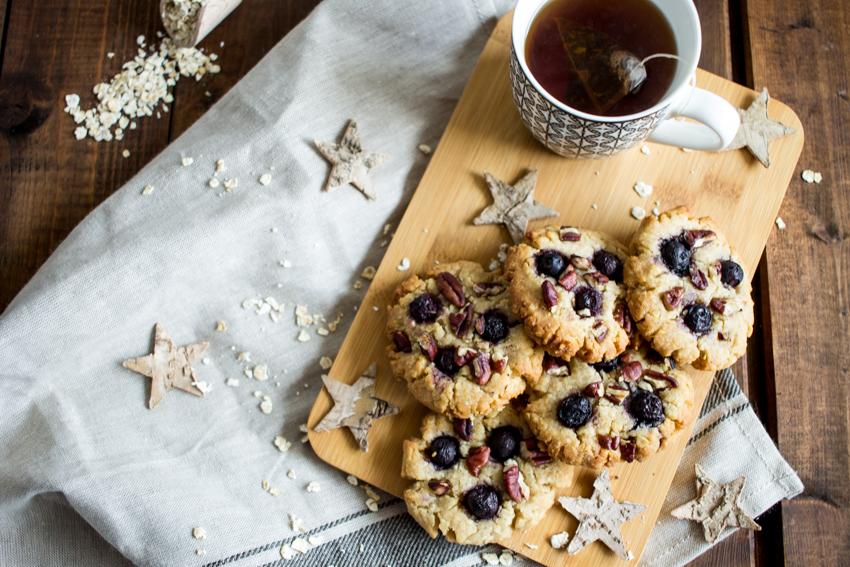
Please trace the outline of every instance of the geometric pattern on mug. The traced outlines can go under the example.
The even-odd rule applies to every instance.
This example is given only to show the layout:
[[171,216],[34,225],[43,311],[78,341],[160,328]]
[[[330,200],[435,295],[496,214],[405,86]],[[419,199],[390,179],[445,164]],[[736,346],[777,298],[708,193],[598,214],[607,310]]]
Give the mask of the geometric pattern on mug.
[[510,77],[513,99],[524,123],[536,139],[552,151],[562,156],[576,158],[602,158],[620,153],[642,142],[666,113],[667,107],[643,117],[621,122],[600,122],[581,119],[555,106],[538,92],[522,71],[512,46],[510,64]]

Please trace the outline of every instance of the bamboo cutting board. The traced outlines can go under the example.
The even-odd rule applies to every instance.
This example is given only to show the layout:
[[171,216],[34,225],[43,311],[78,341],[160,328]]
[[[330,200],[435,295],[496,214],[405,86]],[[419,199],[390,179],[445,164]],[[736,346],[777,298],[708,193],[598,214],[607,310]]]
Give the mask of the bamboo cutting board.
[[[720,153],[684,152],[678,148],[648,144],[650,156],[636,148],[605,160],[567,160],[543,148],[524,127],[511,97],[508,71],[511,13],[501,19],[485,48],[425,174],[401,222],[329,374],[351,385],[374,360],[378,363],[376,396],[402,408],[399,414],[376,421],[370,434],[370,451],[363,454],[346,428],[316,434],[312,429],[333,406],[327,390],[322,390],[309,416],[310,442],[321,459],[371,484],[400,497],[410,482],[400,477],[402,439],[418,436],[421,421],[428,410],[407,393],[405,382],[393,380],[385,350],[386,305],[395,288],[410,275],[423,272],[434,264],[469,258],[488,266],[502,242],[510,242],[507,230],[497,226],[473,226],[472,221],[492,200],[481,172],[487,171],[512,184],[533,168],[539,169],[535,199],[561,212],[560,217],[533,222],[529,227],[569,225],[605,231],[627,244],[639,223],[630,216],[632,206],[639,205],[649,212],[658,200],[662,211],[684,203],[698,216],[712,216],[738,251],[751,277],[754,273],[804,144],[801,122],[790,108],[772,99],[769,116],[798,130],[795,135],[770,142],[772,166],[767,170],[745,150]],[[643,463],[621,464],[610,469],[614,498],[645,504],[648,511],[622,526],[627,548],[639,559],[650,534],[691,433],[692,425],[659,453]],[[500,543],[545,565],[626,565],[600,542],[593,543],[573,557],[549,546],[549,536],[567,530],[573,534],[578,522],[556,504],[536,527]],[[709,73],[697,71],[697,84],[744,109],[756,98],[755,92]],[[558,494],[589,497],[597,471],[577,468],[573,485]],[[712,373],[689,370],[695,385],[695,414],[700,408],[711,385]],[[632,188],[640,180],[655,187],[649,198],[640,198]],[[404,257],[410,260],[410,271],[397,271]],[[540,546],[531,550],[524,542]]]

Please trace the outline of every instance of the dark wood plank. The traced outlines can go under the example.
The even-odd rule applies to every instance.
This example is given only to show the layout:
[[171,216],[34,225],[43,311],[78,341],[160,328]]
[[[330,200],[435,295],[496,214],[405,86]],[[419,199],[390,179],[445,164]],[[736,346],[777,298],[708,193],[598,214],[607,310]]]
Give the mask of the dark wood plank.
[[770,297],[768,314],[776,417],[779,449],[807,486],[803,495],[781,505],[785,565],[846,565],[850,554],[850,483],[846,482],[850,461],[850,425],[847,418],[850,407],[848,337],[850,277],[847,267],[850,214],[850,179],[847,174],[850,163],[850,68],[847,56],[850,50],[850,5],[829,0],[794,1],[746,0],[751,47],[752,75],[755,88],[769,87],[771,94],[796,110],[806,128],[806,145],[798,168],[819,171],[825,176],[823,184],[806,184],[798,177],[792,181],[780,213],[789,228],[773,233],[766,248],[767,270],[761,276],[767,279]]
[[4,46],[3,40],[5,36],[5,25],[9,0],[0,0],[0,69],[2,66],[3,56],[4,50],[3,46]]

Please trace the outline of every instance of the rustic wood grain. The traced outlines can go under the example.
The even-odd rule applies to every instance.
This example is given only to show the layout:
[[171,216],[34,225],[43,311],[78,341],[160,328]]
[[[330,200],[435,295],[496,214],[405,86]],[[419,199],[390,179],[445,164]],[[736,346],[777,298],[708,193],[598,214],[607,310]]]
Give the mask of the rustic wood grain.
[[8,2],[9,0],[0,0],[0,72],[2,72],[2,64],[4,51],[4,47],[3,40],[5,36],[5,25],[7,14],[7,10],[9,6]]
[[[766,250],[770,299],[769,319],[777,424],[777,440],[781,453],[799,473],[805,487],[803,495],[781,505],[785,565],[846,565],[850,556],[850,483],[846,482],[850,463],[850,396],[848,334],[850,285],[848,225],[850,221],[850,180],[847,169],[850,158],[850,69],[847,55],[850,51],[850,7],[847,3],[818,0],[807,2],[777,2],[773,0],[747,0],[754,87],[765,88],[795,109],[809,132],[804,152],[780,213],[789,228],[771,236]],[[825,180],[820,184],[805,184],[798,175],[805,168],[821,172]]]
[[[771,169],[762,168],[747,152],[685,153],[678,148],[650,144],[651,156],[634,150],[603,161],[566,160],[544,149],[525,129],[514,106],[508,81],[509,15],[501,20],[486,46],[366,296],[329,374],[350,384],[370,363],[378,361],[377,396],[401,407],[400,414],[375,422],[370,439],[370,451],[362,454],[348,431],[310,432],[311,445],[321,458],[369,483],[399,496],[409,482],[399,477],[402,439],[417,435],[425,409],[408,394],[404,383],[392,379],[384,349],[388,341],[384,337],[385,310],[367,306],[384,306],[398,283],[433,264],[462,258],[488,263],[507,236],[501,226],[474,227],[470,221],[492,201],[481,179],[485,170],[511,183],[529,169],[540,169],[535,198],[562,213],[559,218],[535,222],[534,226],[565,224],[603,230],[626,243],[638,225],[628,212],[635,203],[650,207],[658,199],[662,208],[687,203],[696,213],[710,215],[723,229],[751,275],[757,264],[803,142],[802,133],[779,140],[773,148],[783,155]],[[689,428],[662,452],[643,463],[613,467],[616,497],[648,505],[642,522],[627,525],[624,532],[635,556],[639,556],[655,521],[688,439]],[[611,558],[611,553],[594,544],[577,556],[568,557],[545,545],[536,550],[525,547],[523,541],[538,543],[572,525],[563,511],[555,508],[533,529],[502,543],[545,564],[594,564]],[[698,70],[697,83],[739,106],[747,106],[756,96],[751,90]],[[594,472],[576,468],[577,482],[561,494],[588,495]],[[694,377],[696,406],[700,407],[713,378],[713,373],[690,371]],[[307,422],[313,427],[331,408],[330,396],[323,390]],[[641,200],[631,188],[638,179],[654,185],[653,197]],[[788,108],[774,100],[770,111],[799,127],[799,122]],[[410,273],[396,270],[403,257],[410,259]]]

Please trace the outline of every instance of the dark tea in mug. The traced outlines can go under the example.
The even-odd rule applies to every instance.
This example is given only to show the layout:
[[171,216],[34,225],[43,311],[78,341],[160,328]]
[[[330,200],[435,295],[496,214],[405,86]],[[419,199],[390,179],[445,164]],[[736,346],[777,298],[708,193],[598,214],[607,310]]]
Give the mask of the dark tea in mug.
[[526,42],[526,60],[531,74],[551,96],[573,109],[597,116],[624,116],[642,112],[661,101],[675,77],[678,61],[668,58],[654,58],[644,63],[646,78],[632,89],[616,76],[615,68],[621,63],[617,56],[628,52],[630,61],[636,62],[654,54],[678,55],[674,33],[661,11],[649,0],[552,0],[541,8],[531,25]]

